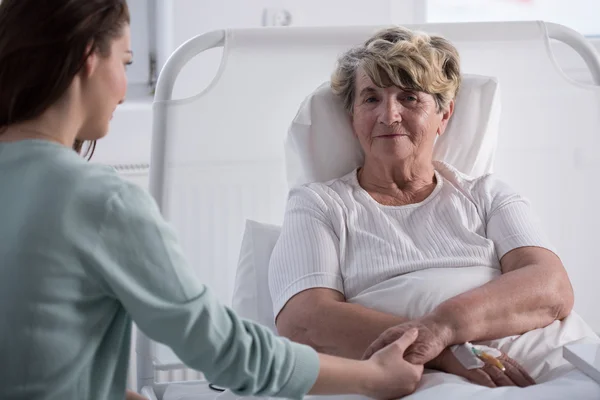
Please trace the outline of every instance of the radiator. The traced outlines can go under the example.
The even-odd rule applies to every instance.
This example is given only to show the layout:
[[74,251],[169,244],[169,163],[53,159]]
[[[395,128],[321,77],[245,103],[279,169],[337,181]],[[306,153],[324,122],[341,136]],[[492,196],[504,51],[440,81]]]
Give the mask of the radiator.
[[[284,213],[288,189],[282,159],[275,160],[198,163],[172,166],[178,171],[170,171],[169,190],[171,194],[169,201],[168,214],[172,225],[178,231],[181,244],[191,266],[204,283],[211,287],[221,302],[227,305],[231,302],[241,242],[246,220],[251,219],[268,223],[280,223]],[[162,371],[157,365],[155,371],[155,382],[198,380],[203,378],[201,373],[187,369]],[[148,188],[148,165],[118,165],[114,166],[123,177],[144,187]],[[171,360],[176,358],[171,351],[156,343],[155,355],[168,366]],[[135,387],[135,352],[131,352],[130,387]]]
[[144,164],[123,164],[111,165],[122,177],[140,186],[146,190],[148,190],[149,180],[149,164],[142,163]]
[[[180,381],[186,381],[205,380],[204,375],[199,371],[194,370],[192,369],[185,368],[181,369],[176,369],[165,371],[155,371],[155,382],[162,383]],[[137,362],[135,352],[135,346],[134,344],[136,336],[136,327],[134,323],[132,330],[130,357],[127,381],[127,388],[130,390],[137,391]]]

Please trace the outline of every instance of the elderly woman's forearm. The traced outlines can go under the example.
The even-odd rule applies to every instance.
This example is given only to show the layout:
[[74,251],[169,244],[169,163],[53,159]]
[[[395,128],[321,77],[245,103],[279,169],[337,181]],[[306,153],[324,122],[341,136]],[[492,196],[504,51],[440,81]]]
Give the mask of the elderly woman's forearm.
[[367,348],[382,332],[391,327],[407,321],[405,318],[373,310],[360,305],[343,302],[330,301],[332,302],[320,302],[310,307],[303,307],[286,315],[282,313],[278,319],[277,326],[280,334],[289,338],[294,341],[306,344],[325,354],[355,359],[360,359]]
[[564,318],[570,313],[573,303],[573,294],[568,278],[564,277],[561,269],[546,265],[530,265],[499,277],[485,285],[452,298],[443,303],[427,318],[446,327],[452,338],[452,344],[478,340],[488,340],[525,333],[531,330],[544,327],[556,320]]

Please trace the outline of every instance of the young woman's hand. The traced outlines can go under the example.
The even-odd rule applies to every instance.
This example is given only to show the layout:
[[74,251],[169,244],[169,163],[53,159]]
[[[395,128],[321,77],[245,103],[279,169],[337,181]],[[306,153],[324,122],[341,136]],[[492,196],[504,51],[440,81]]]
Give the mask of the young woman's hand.
[[320,368],[318,377],[309,394],[327,395],[336,394],[359,394],[380,400],[395,399],[409,394],[415,391],[423,373],[423,366],[412,364],[404,359],[404,354],[407,348],[416,340],[418,333],[416,329],[406,332],[396,340],[376,352],[367,360],[355,360],[320,354]]
[[125,400],[148,400],[147,398],[135,392],[128,390],[126,390],[126,395]]
[[408,321],[390,328],[383,332],[369,347],[363,356],[363,360],[370,358],[372,354],[391,343],[395,341],[409,331],[414,329],[418,331],[418,336],[416,339],[405,352],[404,358],[411,363],[425,365],[429,362],[437,357],[449,344],[451,338],[449,330],[432,318],[424,318],[410,321]]
[[412,329],[405,332],[400,338],[376,352],[366,361],[367,378],[365,395],[378,399],[395,399],[413,393],[416,389],[423,373],[423,366],[411,364],[404,359],[404,354],[407,348],[417,339],[418,333],[417,329]]

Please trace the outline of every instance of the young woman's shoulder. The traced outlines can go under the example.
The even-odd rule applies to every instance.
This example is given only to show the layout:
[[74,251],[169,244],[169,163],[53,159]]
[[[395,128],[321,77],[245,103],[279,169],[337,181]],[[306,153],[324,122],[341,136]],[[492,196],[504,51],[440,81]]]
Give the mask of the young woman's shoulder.
[[117,204],[124,209],[147,208],[156,208],[154,200],[147,190],[121,176],[115,169],[109,166],[89,163],[85,168],[83,168],[79,177],[77,187],[78,194],[81,195],[83,200],[90,204],[94,204],[101,208],[113,207]]

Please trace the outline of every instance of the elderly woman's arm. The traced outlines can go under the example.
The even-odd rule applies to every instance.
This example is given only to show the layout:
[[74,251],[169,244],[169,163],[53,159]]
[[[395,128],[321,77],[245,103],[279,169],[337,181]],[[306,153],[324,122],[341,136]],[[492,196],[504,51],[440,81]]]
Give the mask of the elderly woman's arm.
[[444,327],[450,334],[450,344],[479,340],[493,339],[527,332],[531,330],[544,327],[569,315],[573,306],[574,298],[572,287],[562,262],[555,254],[546,249],[534,247],[524,247],[510,251],[501,260],[503,275],[485,285],[452,298],[441,304],[431,315],[432,320]]
[[484,212],[486,237],[495,243],[502,271],[501,276],[482,286],[453,297],[442,303],[430,314],[417,321],[402,324],[383,333],[367,350],[365,357],[410,327],[418,324],[423,340],[415,342],[407,357],[414,362],[425,362],[437,356],[446,346],[471,341],[495,339],[520,334],[549,325],[553,321],[563,319],[570,313],[574,301],[572,288],[564,266],[558,257],[551,251],[541,227],[528,202],[505,184],[489,175],[478,181],[473,193],[475,201]]
[[406,322],[404,318],[372,310],[359,305],[346,302],[339,258],[339,239],[332,222],[341,220],[337,210],[331,207],[332,202],[320,188],[308,187],[298,187],[291,190],[282,230],[271,256],[268,279],[279,333],[293,340],[310,346],[324,353],[357,359],[361,357],[367,347],[387,328]]
[[416,363],[425,363],[436,357],[447,346],[471,341],[488,340],[525,333],[531,330],[544,327],[556,320],[564,319],[571,311],[574,300],[572,288],[564,267],[558,257],[548,250],[535,247],[521,247],[508,252],[501,260],[503,275],[480,287],[458,295],[440,304],[433,312],[419,320],[407,322],[388,329],[368,348],[363,357],[368,358],[371,354],[400,336],[407,330],[414,327],[419,328],[420,336],[405,357],[410,361]]
[[277,328],[280,334],[297,342],[309,345],[323,353],[355,359],[360,359],[367,347],[383,332],[387,329],[407,321],[405,318],[367,308],[358,304],[352,304],[345,301],[344,295],[337,291],[326,288],[313,288],[301,292],[290,299],[280,313],[276,321]]
[[[292,298],[281,312],[277,321],[279,332],[295,341],[310,345],[324,353],[334,354],[350,358],[359,358],[370,343],[387,328],[406,321],[404,318],[376,311],[357,304],[345,303],[343,295],[333,290],[321,288],[304,290]],[[522,367],[504,355],[500,358],[508,369],[503,373],[487,366],[481,370],[466,370],[449,350],[445,350],[426,367],[461,376],[476,384],[492,387],[514,385],[524,387],[535,383]]]

